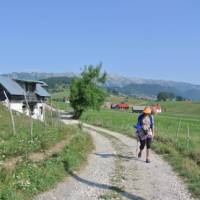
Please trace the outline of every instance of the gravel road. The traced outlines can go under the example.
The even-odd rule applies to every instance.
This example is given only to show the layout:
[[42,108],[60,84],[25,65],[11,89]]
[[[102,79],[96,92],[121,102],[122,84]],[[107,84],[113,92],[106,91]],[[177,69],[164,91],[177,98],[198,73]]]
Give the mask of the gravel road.
[[[144,162],[144,156],[140,159],[137,158],[135,149],[137,144],[135,140],[121,134],[104,129],[85,124],[83,124],[84,129],[88,131],[93,138],[94,143],[97,149],[89,156],[88,163],[81,171],[72,173],[70,177],[66,178],[63,182],[58,184],[55,188],[36,197],[37,200],[95,200],[99,199],[104,200],[116,199],[147,200],[188,200],[192,199],[184,183],[183,182],[172,169],[170,165],[159,156],[152,152],[151,153],[151,158],[152,162],[148,164]],[[69,124],[70,120],[64,121]]]

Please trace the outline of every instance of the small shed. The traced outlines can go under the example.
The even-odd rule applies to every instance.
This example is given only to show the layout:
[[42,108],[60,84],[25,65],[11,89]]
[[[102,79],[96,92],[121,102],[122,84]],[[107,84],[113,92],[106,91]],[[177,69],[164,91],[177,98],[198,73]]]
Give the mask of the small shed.
[[132,108],[132,112],[135,113],[142,113],[144,109],[146,106],[133,106]]

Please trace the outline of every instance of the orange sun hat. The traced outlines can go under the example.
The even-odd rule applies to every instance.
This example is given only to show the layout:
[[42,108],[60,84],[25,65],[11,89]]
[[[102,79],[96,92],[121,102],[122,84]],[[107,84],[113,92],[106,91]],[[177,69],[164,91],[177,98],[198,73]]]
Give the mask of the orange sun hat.
[[143,113],[147,114],[151,114],[152,111],[150,107],[145,107],[143,111]]

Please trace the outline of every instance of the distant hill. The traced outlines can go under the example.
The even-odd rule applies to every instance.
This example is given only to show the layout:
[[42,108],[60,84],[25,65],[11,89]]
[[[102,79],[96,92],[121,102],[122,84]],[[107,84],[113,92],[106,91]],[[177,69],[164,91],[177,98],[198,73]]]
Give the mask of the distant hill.
[[40,79],[40,80],[45,82],[48,86],[48,90],[54,91],[58,90],[62,90],[62,89],[67,87],[70,83],[72,78],[71,77],[61,76],[59,77],[51,77],[44,79]]
[[12,78],[26,79],[35,80],[39,80],[55,77],[71,77],[75,75],[74,73],[49,73],[41,72],[43,73],[37,72],[29,72],[31,73],[25,72],[12,72],[14,73],[7,74],[3,74],[3,76],[8,76]]
[[178,90],[175,88],[167,86],[163,86],[156,84],[131,84],[121,87],[116,87],[111,89],[115,89],[115,91],[117,91],[122,94],[125,94],[129,96],[138,96],[148,98],[156,98],[158,93],[161,91],[170,92],[171,92],[177,95],[181,95],[179,90]]
[[188,83],[182,82],[170,81],[160,80],[156,80],[137,78],[130,78],[121,76],[113,75],[109,75],[108,80],[106,84],[106,87],[110,89],[129,96],[137,96],[155,98],[160,91],[172,92],[176,95],[179,95],[184,97],[188,99],[196,100],[200,100],[200,85],[196,85]]
[[[139,78],[135,78],[125,77],[117,75],[109,75],[105,87],[110,91],[114,91],[118,93],[130,96],[138,96],[142,97],[155,98],[157,94],[161,91],[172,92],[176,95],[180,95],[188,99],[196,100],[200,100],[200,85],[196,85],[188,83],[182,82],[171,81],[161,80],[155,80]],[[39,73],[35,72],[29,73],[17,73],[16,72],[9,74],[3,74],[15,78],[27,79],[40,80],[46,81],[50,88],[56,89],[55,88],[60,85],[68,85],[72,77],[77,74],[71,73]]]

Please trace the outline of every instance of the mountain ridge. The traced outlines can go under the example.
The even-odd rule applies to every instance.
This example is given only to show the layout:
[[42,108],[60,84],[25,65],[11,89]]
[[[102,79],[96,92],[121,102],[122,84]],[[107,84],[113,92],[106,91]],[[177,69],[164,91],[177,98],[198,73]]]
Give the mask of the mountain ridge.
[[[121,94],[127,95],[130,96],[144,96],[152,98],[155,98],[158,92],[163,91],[172,92],[176,95],[179,95],[184,97],[188,99],[196,100],[200,100],[200,85],[185,82],[166,80],[161,80],[149,79],[134,77],[127,77],[118,75],[108,74],[108,79],[105,85],[109,90],[115,90]],[[55,78],[57,77],[63,79],[63,77],[72,77],[77,75],[79,75],[71,72],[61,73],[57,73],[37,72],[12,72],[14,73],[6,74],[1,74],[13,78],[29,79],[36,80],[43,80],[49,78]]]

